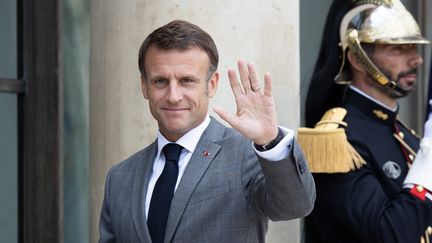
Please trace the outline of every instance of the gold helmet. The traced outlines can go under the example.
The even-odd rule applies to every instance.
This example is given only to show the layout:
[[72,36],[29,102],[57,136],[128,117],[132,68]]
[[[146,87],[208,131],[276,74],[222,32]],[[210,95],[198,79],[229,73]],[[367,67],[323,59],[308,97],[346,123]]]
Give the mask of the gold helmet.
[[338,73],[334,80],[338,83],[349,83],[350,77],[348,68],[346,64],[346,52],[348,47],[354,55],[367,71],[376,81],[382,85],[387,85],[393,88],[397,88],[396,82],[385,76],[370,59],[359,43],[390,44],[427,44],[430,42],[421,35],[420,29],[416,21],[399,0],[352,0],[357,5],[346,14],[342,20],[340,27],[340,46],[342,49],[342,63]]

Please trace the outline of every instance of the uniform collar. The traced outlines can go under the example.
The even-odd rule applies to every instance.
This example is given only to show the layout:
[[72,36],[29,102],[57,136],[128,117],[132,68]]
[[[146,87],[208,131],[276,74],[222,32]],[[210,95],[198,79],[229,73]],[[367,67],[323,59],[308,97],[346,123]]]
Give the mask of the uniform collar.
[[393,111],[387,107],[383,105],[374,100],[367,97],[356,90],[351,88],[349,88],[346,95],[344,103],[347,105],[353,105],[363,113],[375,120],[389,125],[393,125],[396,121],[399,108],[398,106],[395,111]]

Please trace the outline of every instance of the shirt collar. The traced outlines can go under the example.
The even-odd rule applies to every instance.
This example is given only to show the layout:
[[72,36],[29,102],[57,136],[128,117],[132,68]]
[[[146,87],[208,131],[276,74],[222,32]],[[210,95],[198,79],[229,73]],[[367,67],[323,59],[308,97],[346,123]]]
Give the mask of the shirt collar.
[[[188,132],[176,141],[175,143],[180,145],[188,151],[188,152],[193,153],[201,136],[210,123],[210,119],[208,115],[207,115],[204,121],[199,125]],[[160,132],[159,129],[157,135],[158,145],[158,149],[157,156],[158,158],[160,154],[162,149],[166,144],[171,143],[171,142],[166,139]]]
[[374,102],[390,111],[396,112],[398,108],[397,105],[395,108],[391,108],[379,101],[372,97],[356,87],[352,85],[350,85],[349,88],[360,94]]

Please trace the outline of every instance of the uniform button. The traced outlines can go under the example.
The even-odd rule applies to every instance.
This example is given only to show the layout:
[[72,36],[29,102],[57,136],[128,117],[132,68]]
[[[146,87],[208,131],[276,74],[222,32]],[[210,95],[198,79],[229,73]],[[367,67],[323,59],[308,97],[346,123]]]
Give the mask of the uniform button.
[[421,186],[417,186],[416,188],[418,192],[423,192],[424,188]]
[[409,158],[412,162],[414,159],[414,155],[410,154],[409,153]]
[[398,134],[400,138],[404,139],[404,133],[403,132],[399,132]]

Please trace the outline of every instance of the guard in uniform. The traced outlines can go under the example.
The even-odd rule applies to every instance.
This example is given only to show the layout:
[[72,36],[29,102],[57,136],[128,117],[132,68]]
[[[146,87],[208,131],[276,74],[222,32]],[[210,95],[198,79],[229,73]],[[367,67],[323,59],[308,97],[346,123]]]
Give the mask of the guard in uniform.
[[299,128],[298,139],[304,151],[316,183],[317,197],[314,210],[305,220],[305,243],[326,242],[404,243],[431,242],[432,229],[432,113],[425,126],[425,135],[421,140],[413,131],[402,124],[398,119],[398,110],[397,99],[406,96],[415,86],[416,68],[422,64],[422,58],[417,52],[417,45],[430,43],[422,37],[415,20],[399,0],[334,0],[328,15],[320,51],[306,99],[306,125],[310,128]]

